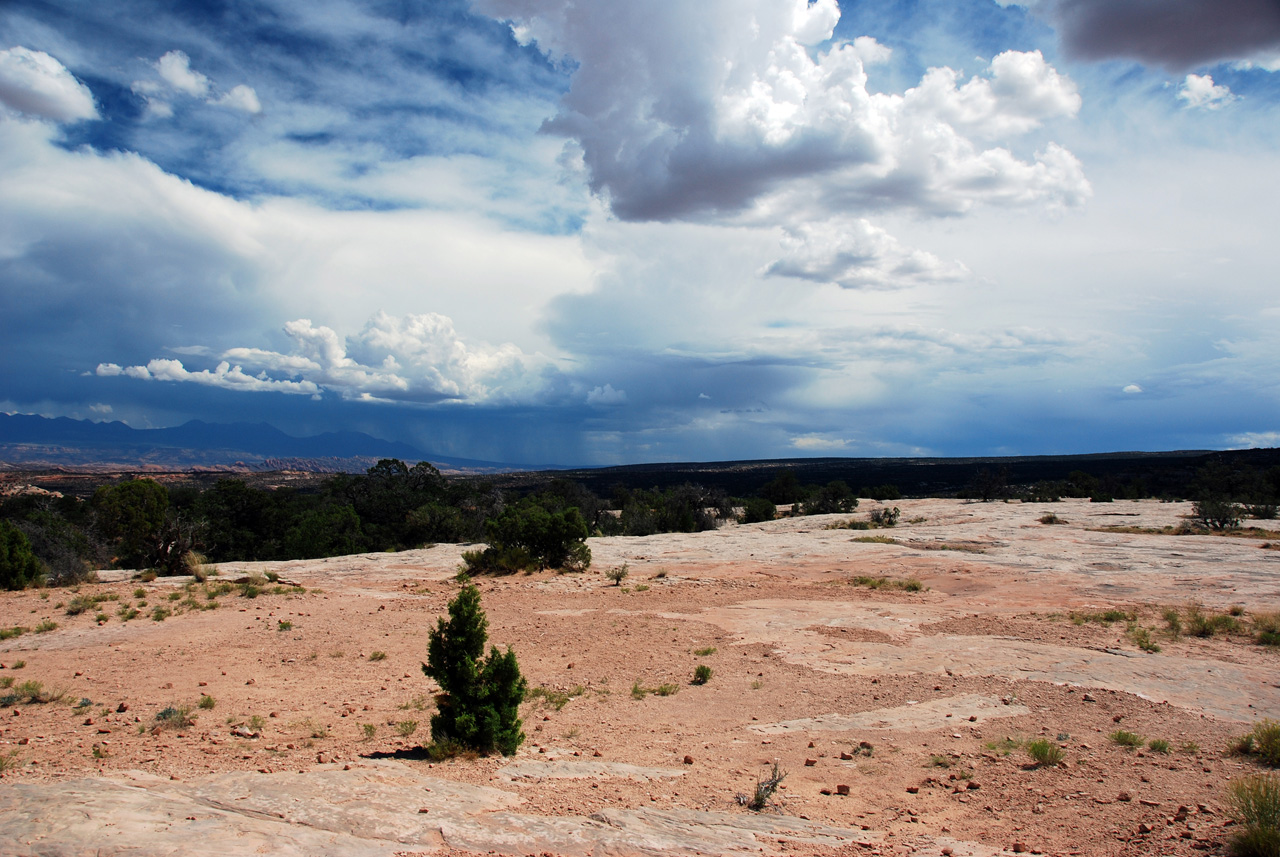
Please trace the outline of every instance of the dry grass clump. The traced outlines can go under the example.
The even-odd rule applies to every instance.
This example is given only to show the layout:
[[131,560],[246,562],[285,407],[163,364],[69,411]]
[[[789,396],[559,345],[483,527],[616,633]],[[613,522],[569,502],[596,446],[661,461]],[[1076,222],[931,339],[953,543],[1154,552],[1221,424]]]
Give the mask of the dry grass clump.
[[1276,857],[1280,852],[1280,779],[1270,774],[1255,774],[1229,783],[1226,801],[1241,829],[1232,835],[1229,845],[1229,852],[1236,857]]

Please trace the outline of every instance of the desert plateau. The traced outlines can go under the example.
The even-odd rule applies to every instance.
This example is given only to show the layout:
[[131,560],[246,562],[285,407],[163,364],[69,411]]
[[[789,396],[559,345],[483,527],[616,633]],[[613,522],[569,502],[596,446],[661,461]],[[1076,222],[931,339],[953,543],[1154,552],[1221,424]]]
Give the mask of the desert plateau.
[[[22,855],[574,855],[1173,855],[1224,854],[1232,825],[1223,800],[1230,780],[1261,770],[1253,757],[1230,753],[1231,742],[1280,712],[1280,649],[1256,644],[1249,622],[1280,610],[1280,552],[1262,538],[1153,532],[1180,523],[1191,504],[1154,501],[1021,503],[902,499],[899,525],[871,533],[832,527],[868,512],[783,519],[686,535],[592,538],[593,565],[585,573],[477,577],[493,645],[514,648],[530,691],[521,710],[527,738],[515,755],[432,760],[424,753],[437,687],[422,674],[429,632],[459,589],[460,545],[303,561],[221,564],[206,582],[175,576],[142,583],[125,571],[103,571],[95,584],[0,593],[0,628],[27,629],[0,642],[6,693],[41,688],[0,708],[0,855]],[[1169,617],[1226,617],[1211,636],[1172,633]],[[746,805],[773,774],[784,775],[759,810]],[[1029,747],[1060,747],[1061,763],[1037,763]],[[237,579],[270,577],[251,598]],[[711,670],[704,684],[692,683],[699,665]]]

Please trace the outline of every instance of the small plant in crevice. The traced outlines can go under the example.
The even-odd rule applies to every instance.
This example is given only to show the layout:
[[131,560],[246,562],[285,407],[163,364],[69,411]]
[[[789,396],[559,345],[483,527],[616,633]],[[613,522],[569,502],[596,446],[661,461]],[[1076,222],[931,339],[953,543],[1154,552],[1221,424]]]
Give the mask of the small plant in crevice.
[[1126,632],[1127,636],[1131,639],[1136,646],[1142,650],[1149,653],[1157,653],[1161,651],[1161,646],[1155,642],[1150,633],[1147,629],[1135,623],[1130,625]]
[[756,812],[760,812],[766,808],[786,776],[785,772],[781,770],[778,763],[774,762],[770,771],[760,776],[757,780],[753,793],[749,796],[742,794],[735,796],[738,804]]

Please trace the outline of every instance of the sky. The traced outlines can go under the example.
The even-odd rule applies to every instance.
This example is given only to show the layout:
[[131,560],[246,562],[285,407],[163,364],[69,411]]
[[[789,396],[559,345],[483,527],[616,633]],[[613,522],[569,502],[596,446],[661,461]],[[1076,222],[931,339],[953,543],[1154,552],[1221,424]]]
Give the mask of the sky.
[[443,455],[527,464],[585,465],[794,457],[1020,455],[1280,446],[1280,7],[1272,0],[606,0],[115,0],[5,0],[0,26],[0,410],[164,427],[192,420],[268,422],[295,436],[353,429]]

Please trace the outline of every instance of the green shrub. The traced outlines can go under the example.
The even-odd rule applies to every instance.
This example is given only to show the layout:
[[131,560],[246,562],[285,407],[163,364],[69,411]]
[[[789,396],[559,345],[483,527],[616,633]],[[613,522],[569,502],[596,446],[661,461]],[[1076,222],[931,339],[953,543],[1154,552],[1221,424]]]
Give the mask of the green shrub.
[[695,668],[692,683],[696,685],[704,685],[709,681],[713,674],[712,668],[704,664],[700,664]]
[[0,520],[0,588],[8,590],[19,590],[41,581],[45,574],[45,567],[33,552],[27,536],[18,528],[6,520]]
[[605,573],[606,578],[613,582],[615,586],[620,586],[622,581],[629,575],[628,565],[624,564],[621,566],[612,568],[607,570]]
[[1230,782],[1226,801],[1232,814],[1242,829],[1233,834],[1229,847],[1230,853],[1239,857],[1276,857],[1280,852],[1280,779],[1271,774],[1258,774]]
[[210,710],[214,708],[216,704],[215,699],[211,696],[207,694],[202,695],[198,703],[198,708],[205,710]]
[[1238,528],[1246,513],[1246,509],[1241,505],[1221,499],[1205,499],[1196,502],[1193,506],[1192,515],[1198,523],[1207,528],[1218,531]]
[[873,510],[870,514],[870,522],[873,526],[889,528],[895,527],[900,517],[900,509],[896,507],[883,507]]
[[405,738],[410,737],[417,729],[419,721],[411,720],[406,721],[401,721],[396,724],[396,730],[398,735]]
[[489,546],[482,551],[463,553],[463,560],[470,574],[508,574],[523,570],[535,570],[541,568],[557,568],[575,572],[583,571],[590,565],[591,555],[585,540],[589,533],[580,511],[575,507],[552,511],[529,497],[519,503],[508,507],[498,516],[487,521],[485,526]]
[[1163,739],[1153,739],[1148,742],[1148,748],[1153,752],[1160,754],[1168,754],[1170,751],[1170,746],[1168,741]]
[[512,756],[525,738],[517,709],[524,698],[527,686],[511,648],[504,653],[492,646],[487,658],[483,657],[487,637],[487,619],[480,605],[480,594],[476,587],[468,585],[448,605],[449,619],[440,618],[429,639],[428,660],[423,666],[424,674],[438,682],[443,692],[437,697],[438,712],[431,719],[432,740],[437,744],[452,742],[485,754],[496,751]]
[[1064,756],[1062,748],[1057,744],[1044,739],[1039,739],[1028,742],[1025,748],[1037,766],[1046,767],[1058,766],[1063,760]]
[[59,627],[57,622],[50,620],[43,620],[35,626],[34,633],[47,633],[57,629]]
[[740,524],[748,524],[775,520],[777,512],[776,505],[771,501],[762,497],[751,497],[743,502],[743,513],[739,519]]
[[1118,745],[1128,748],[1140,747],[1143,743],[1143,738],[1135,733],[1130,732],[1126,730],[1117,730],[1108,736],[1109,740]]

